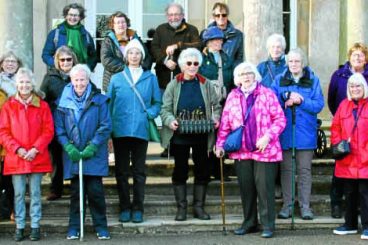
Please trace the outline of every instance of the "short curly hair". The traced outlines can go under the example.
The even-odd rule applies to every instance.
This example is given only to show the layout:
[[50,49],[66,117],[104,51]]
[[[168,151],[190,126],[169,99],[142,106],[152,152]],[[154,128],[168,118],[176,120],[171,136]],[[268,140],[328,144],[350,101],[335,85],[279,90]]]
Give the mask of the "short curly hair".
[[113,30],[114,26],[114,19],[117,17],[124,17],[127,24],[128,29],[130,26],[130,20],[126,14],[120,11],[116,11],[116,12],[112,14],[109,18],[108,25],[109,29]]
[[362,43],[356,42],[358,43],[354,43],[352,47],[349,50],[347,56],[348,54],[348,58],[349,60],[353,52],[358,50],[362,52],[365,56],[365,60],[367,64],[368,62],[368,50],[367,46]]
[[79,13],[80,20],[82,20],[86,17],[85,15],[85,11],[86,11],[84,7],[81,5],[77,3],[71,3],[73,4],[66,5],[63,9],[63,17],[66,18],[66,16],[67,16],[70,9],[76,9],[80,12]]

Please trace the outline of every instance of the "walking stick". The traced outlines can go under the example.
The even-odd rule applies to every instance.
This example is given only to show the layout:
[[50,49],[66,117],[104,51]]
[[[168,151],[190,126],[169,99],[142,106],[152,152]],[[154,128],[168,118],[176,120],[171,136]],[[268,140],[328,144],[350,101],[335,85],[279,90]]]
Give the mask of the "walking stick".
[[292,208],[291,206],[292,216],[291,229],[294,230],[294,218],[295,200],[295,179],[296,161],[296,157],[295,140],[296,120],[295,116],[296,117],[295,107],[294,104],[291,108],[292,112],[292,162],[291,160],[292,166]]
[[224,181],[223,164],[223,154],[220,158],[220,172],[221,184],[220,182],[221,190],[221,205],[222,217],[222,221],[223,235],[227,235],[225,224],[225,208],[224,191]]
[[80,209],[80,241],[83,241],[84,235],[84,197],[83,177],[83,166],[82,157],[79,161],[79,191]]

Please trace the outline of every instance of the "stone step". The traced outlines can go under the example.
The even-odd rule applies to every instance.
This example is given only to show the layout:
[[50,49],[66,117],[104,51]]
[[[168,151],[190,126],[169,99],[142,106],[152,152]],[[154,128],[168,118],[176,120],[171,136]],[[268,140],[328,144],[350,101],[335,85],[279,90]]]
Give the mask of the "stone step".
[[[157,195],[173,195],[173,191],[171,177],[154,177],[148,176],[146,180],[145,192],[148,194]],[[312,176],[312,194],[329,194],[330,190],[331,182],[331,176],[323,175]],[[103,179],[105,194],[108,196],[113,195],[117,195],[116,182],[115,177],[105,177]],[[225,192],[229,195],[239,195],[239,190],[238,183],[236,177],[230,177],[230,181],[224,182]],[[207,192],[211,195],[218,195],[220,191],[221,184],[219,180],[214,180],[209,183]],[[50,178],[44,177],[42,183],[42,193],[45,197],[48,194],[50,186]],[[188,186],[187,190],[190,195],[192,193],[194,178],[190,177],[187,182]],[[70,181],[64,181],[64,194],[70,194]],[[130,178],[129,181],[132,186],[132,178]]]
[[[144,209],[145,216],[174,216],[176,212],[176,203],[173,195],[156,195],[148,194],[145,196]],[[70,201],[68,196],[67,196],[55,201],[48,201],[43,198],[42,203],[42,209],[43,217],[67,217],[69,214],[69,205]],[[326,216],[330,215],[330,200],[328,195],[312,195],[311,200],[311,206],[313,209],[316,216]],[[242,214],[242,210],[241,201],[239,195],[225,195],[225,208],[227,213],[232,214]],[[219,195],[207,195],[205,210],[211,215],[216,215],[221,214],[221,200]],[[108,215],[118,217],[120,211],[118,197],[116,196],[107,196],[106,201]],[[191,206],[192,200],[192,195],[188,195],[188,215],[192,212]],[[275,210],[278,212],[281,208],[282,204],[282,200],[276,200]],[[295,210],[295,214],[299,217],[299,209],[296,203]],[[26,202],[29,202],[28,198]]]
[[[211,220],[202,221],[204,220],[193,219],[191,215],[188,215],[188,220],[179,222],[174,221],[173,216],[144,216],[144,222],[139,224],[133,223],[120,223],[115,216],[108,216],[108,223],[109,229],[112,234],[112,238],[114,239],[114,234],[169,234],[201,232],[223,232],[222,216],[218,214],[215,215],[211,215]],[[343,219],[333,219],[328,216],[318,216],[313,220],[303,220],[296,216],[294,220],[294,229],[313,229],[328,228],[332,229],[344,222]],[[46,237],[54,233],[66,234],[68,227],[68,216],[62,217],[43,217],[41,221],[41,228],[42,236]],[[231,232],[242,224],[243,219],[242,215],[237,215],[226,213],[225,228],[229,235],[233,233]],[[14,222],[8,221],[0,222],[0,233],[3,236],[9,235],[9,233],[13,234],[15,227]],[[276,230],[287,229],[291,229],[291,219],[284,220],[276,219]],[[90,216],[87,215],[84,228],[86,234],[94,233]],[[27,222],[27,227],[26,232],[28,232],[29,222]]]

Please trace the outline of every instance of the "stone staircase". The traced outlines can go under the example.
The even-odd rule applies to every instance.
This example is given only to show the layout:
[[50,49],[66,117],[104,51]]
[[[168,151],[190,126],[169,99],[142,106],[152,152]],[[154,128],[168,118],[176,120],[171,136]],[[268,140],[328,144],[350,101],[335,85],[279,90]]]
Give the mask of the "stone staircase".
[[[191,207],[188,211],[188,220],[183,222],[174,221],[176,206],[171,183],[171,175],[174,164],[173,158],[168,159],[158,157],[162,150],[158,143],[150,143],[147,158],[147,179],[145,201],[144,222],[140,224],[118,222],[119,209],[115,178],[114,177],[114,161],[113,154],[110,155],[110,176],[103,179],[105,188],[107,207],[108,223],[111,231],[117,233],[161,233],[176,232],[211,231],[222,230],[220,187],[220,181],[213,181],[209,184],[205,210],[210,214],[212,219],[208,221],[193,219],[191,213]],[[327,154],[323,159],[313,159],[312,173],[313,177],[312,192],[312,207],[315,213],[315,219],[311,221],[305,221],[300,219],[298,207],[295,211],[295,228],[335,227],[344,220],[330,218],[330,209],[329,190],[334,161]],[[42,183],[43,201],[43,217],[41,223],[44,232],[66,232],[68,224],[69,200],[69,182],[65,181],[64,197],[59,200],[50,202],[45,199],[49,189],[50,181],[49,176],[45,176]],[[226,168],[230,174],[231,182],[225,182],[225,193],[226,227],[230,230],[240,225],[242,221],[242,211],[237,182],[232,162],[226,159]],[[8,221],[0,221],[0,233],[14,230],[14,222]],[[292,220],[282,220],[276,219],[276,229],[289,228]],[[192,195],[193,177],[188,180],[188,199],[190,205],[192,201]],[[86,225],[87,232],[92,231],[91,218],[87,210]],[[276,200],[276,213],[281,208],[282,200]]]

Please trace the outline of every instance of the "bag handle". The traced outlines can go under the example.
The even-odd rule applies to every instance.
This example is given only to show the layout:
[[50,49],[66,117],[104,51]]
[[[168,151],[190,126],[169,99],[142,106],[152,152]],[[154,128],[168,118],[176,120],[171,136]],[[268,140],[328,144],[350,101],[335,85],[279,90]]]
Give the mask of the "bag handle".
[[135,85],[131,79],[130,79],[126,73],[126,71],[124,68],[123,74],[126,79],[126,80],[130,85],[130,86],[133,90],[139,100],[142,105],[143,108],[146,113],[147,109],[144,102],[142,97],[138,90],[136,89]]
[[274,74],[273,74],[271,69],[269,65],[269,61],[267,61],[266,65],[268,69],[268,71],[271,77],[272,81],[274,81]]
[[362,111],[366,103],[364,103],[362,107],[355,120],[353,128],[349,137],[347,140],[349,143],[351,139],[351,135],[352,135],[354,131],[357,126],[357,123],[361,113],[362,113]]

